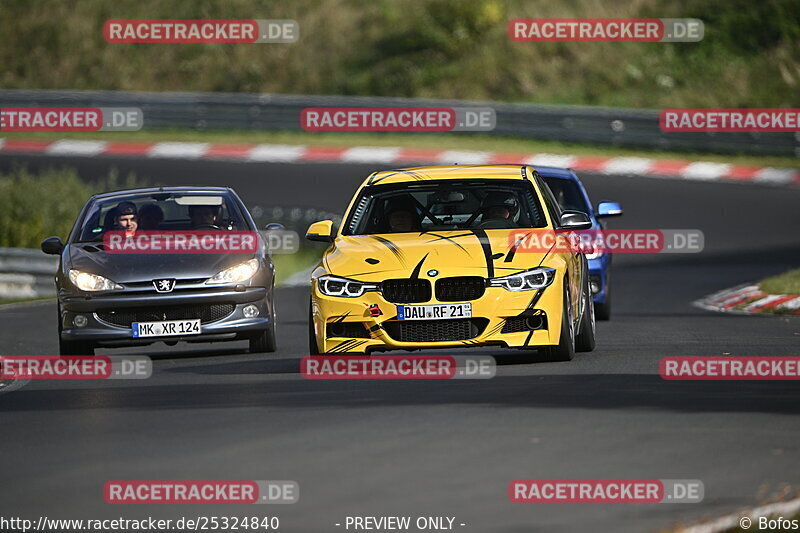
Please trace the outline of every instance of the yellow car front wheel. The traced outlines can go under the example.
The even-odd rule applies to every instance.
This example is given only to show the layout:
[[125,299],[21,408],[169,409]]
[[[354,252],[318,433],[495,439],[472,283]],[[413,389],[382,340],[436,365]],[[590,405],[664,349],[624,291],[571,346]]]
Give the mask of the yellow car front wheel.
[[313,314],[311,301],[309,307],[308,319],[309,339],[309,355],[320,355],[320,351],[318,345],[315,332]]
[[569,296],[568,285],[565,278],[564,285],[563,306],[561,326],[558,345],[545,347],[541,351],[544,355],[547,361],[569,361],[573,359],[575,354],[575,337],[572,316],[572,308]]

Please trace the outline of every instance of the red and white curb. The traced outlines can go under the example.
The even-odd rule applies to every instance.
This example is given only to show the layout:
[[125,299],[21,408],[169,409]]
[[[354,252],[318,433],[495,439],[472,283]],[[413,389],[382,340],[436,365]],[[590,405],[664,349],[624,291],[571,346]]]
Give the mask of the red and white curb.
[[764,517],[772,517],[781,516],[785,518],[790,518],[800,510],[800,498],[785,502],[780,502],[746,510],[721,517],[715,520],[706,523],[679,529],[680,533],[719,533],[739,529],[746,530],[751,529],[755,531],[765,531],[758,526],[759,518]]
[[712,311],[725,312],[737,314],[789,314],[800,315],[800,295],[783,295],[769,294],[760,290],[758,285],[745,284],[712,294],[694,302],[695,306]]
[[746,182],[779,185],[800,185],[800,169],[761,167],[697,161],[648,159],[635,157],[574,156],[542,153],[520,153],[392,147],[356,147],[262,144],[223,144],[180,142],[118,142],[62,139],[51,141],[0,138],[0,154],[32,154],[94,157],[98,156],[137,157],[160,159],[221,160],[243,162],[304,162],[373,163],[391,165],[410,163],[453,164],[494,164],[507,163],[562,167],[614,175],[629,175],[672,178],[700,181]]

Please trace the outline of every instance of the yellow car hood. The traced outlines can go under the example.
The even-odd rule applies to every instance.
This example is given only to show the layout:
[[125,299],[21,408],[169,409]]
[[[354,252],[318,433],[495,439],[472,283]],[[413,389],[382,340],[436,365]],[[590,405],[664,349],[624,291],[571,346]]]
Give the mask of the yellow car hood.
[[419,233],[382,234],[338,237],[331,248],[324,254],[322,263],[329,274],[370,282],[378,282],[385,279],[424,276],[431,270],[436,270],[438,276],[469,276],[496,277],[511,274],[539,266],[547,254],[527,252],[516,248],[512,239],[522,231],[501,229],[477,230],[435,231]]

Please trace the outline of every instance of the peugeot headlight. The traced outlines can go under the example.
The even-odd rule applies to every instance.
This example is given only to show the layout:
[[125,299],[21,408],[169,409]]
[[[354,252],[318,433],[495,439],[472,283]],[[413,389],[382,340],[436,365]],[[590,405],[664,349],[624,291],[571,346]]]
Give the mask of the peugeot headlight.
[[319,291],[328,296],[345,297],[358,297],[369,291],[374,291],[378,289],[378,285],[373,283],[367,283],[328,275],[319,277],[318,281]]
[[489,280],[489,286],[502,287],[510,291],[515,292],[541,289],[551,284],[555,277],[555,269],[543,267],[539,267],[531,270],[503,277],[493,278]]
[[102,276],[73,269],[69,269],[69,279],[78,289],[89,292],[100,291],[120,290],[124,288],[115,282]]
[[211,285],[220,284],[240,283],[248,280],[256,274],[259,268],[259,261],[256,257],[244,262],[233,266],[221,271],[206,281],[206,283]]

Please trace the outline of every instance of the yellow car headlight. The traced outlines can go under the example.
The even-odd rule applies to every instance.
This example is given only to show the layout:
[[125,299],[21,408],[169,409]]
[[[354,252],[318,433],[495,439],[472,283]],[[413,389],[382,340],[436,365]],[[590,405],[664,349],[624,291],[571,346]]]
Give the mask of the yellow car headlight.
[[551,284],[555,278],[555,268],[540,267],[523,272],[503,277],[493,278],[489,280],[489,286],[502,287],[509,291],[516,292],[541,289]]
[[378,285],[373,283],[367,283],[328,275],[318,278],[318,286],[321,293],[328,296],[345,297],[358,297],[369,291],[374,291],[378,289]]
[[233,266],[221,271],[210,278],[205,283],[210,285],[219,284],[241,283],[250,279],[258,272],[259,266],[259,261],[256,257],[244,262]]
[[102,276],[73,269],[69,269],[69,279],[78,289],[91,292],[100,291],[120,290],[124,288],[115,282]]

